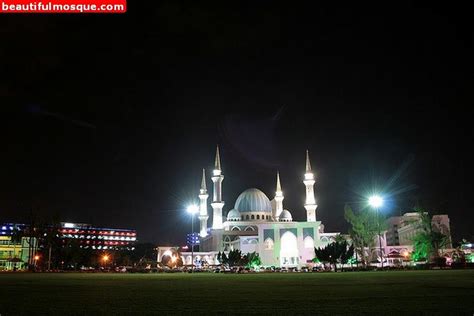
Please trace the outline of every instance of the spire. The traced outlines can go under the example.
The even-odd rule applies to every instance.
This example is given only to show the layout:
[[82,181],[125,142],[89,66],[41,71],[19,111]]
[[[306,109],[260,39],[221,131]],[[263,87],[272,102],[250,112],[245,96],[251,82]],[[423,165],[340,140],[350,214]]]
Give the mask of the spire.
[[207,190],[206,185],[205,173],[205,169],[203,167],[202,174],[201,190],[201,191],[205,191]]
[[213,169],[217,170],[221,170],[220,156],[219,153],[219,146],[217,145],[215,161],[215,168]]
[[279,171],[277,171],[277,183],[276,192],[281,192],[281,185],[280,180]]
[[309,157],[309,152],[310,151],[306,150],[306,172],[311,172],[311,165]]

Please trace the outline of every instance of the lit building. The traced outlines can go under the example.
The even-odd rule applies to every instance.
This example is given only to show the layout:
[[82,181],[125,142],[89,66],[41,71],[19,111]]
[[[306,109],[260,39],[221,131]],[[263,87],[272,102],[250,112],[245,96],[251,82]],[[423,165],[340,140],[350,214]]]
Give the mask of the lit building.
[[[219,148],[217,148],[214,169],[212,173],[213,191],[211,205],[213,213],[211,229],[208,225],[208,212],[206,180],[204,171],[199,194],[200,202],[199,213],[201,242],[200,240],[199,252],[194,252],[195,263],[202,261],[212,264],[218,264],[217,253],[238,249],[244,254],[254,252],[258,253],[264,266],[301,267],[310,264],[315,256],[314,247],[323,247],[333,240],[339,233],[324,233],[321,222],[317,221],[316,212],[317,206],[314,194],[315,175],[312,169],[308,151],[306,155],[306,171],[302,181],[306,189],[306,198],[304,206],[306,213],[306,221],[298,222],[294,221],[291,211],[283,207],[284,196],[279,173],[276,174],[276,189],[274,198],[271,202],[266,194],[257,188],[250,188],[240,194],[233,207],[229,207],[226,216],[223,215],[225,203],[222,198],[222,192],[224,176],[221,166]],[[191,252],[182,252],[184,264],[191,265]]]
[[[136,230],[126,229],[104,228],[95,227],[89,224],[79,223],[75,223],[61,222],[59,229],[59,237],[65,246],[69,240],[78,240],[80,248],[98,250],[118,250],[122,249],[127,250],[134,250],[134,246],[137,240],[137,235]],[[25,224],[20,224],[8,223],[2,225],[0,231],[0,236],[11,236],[15,230],[26,231],[29,226]]]
[[137,239],[137,235],[135,230],[126,229],[100,228],[94,227],[89,224],[73,223],[61,223],[60,234],[63,244],[66,244],[68,240],[73,239],[79,240],[80,247],[85,249],[102,250],[118,250],[123,249],[130,250],[134,250],[134,245]]
[[[382,246],[384,249],[384,254],[389,262],[387,263],[394,263],[401,262],[402,259],[410,257],[408,256],[413,250],[413,239],[420,231],[420,222],[421,220],[419,212],[408,212],[401,216],[394,216],[387,219],[387,229],[382,238]],[[433,228],[448,237],[449,241],[445,248],[448,249],[452,248],[450,228],[450,221],[448,215],[433,215],[431,224]],[[378,240],[376,243],[378,248]]]

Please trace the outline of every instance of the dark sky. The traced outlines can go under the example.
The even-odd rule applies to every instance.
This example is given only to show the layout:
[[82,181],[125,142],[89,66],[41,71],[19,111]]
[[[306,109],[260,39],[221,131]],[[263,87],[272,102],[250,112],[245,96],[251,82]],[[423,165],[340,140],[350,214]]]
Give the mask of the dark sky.
[[472,185],[474,173],[472,150],[473,138],[473,24],[468,8],[444,6],[430,8],[404,4],[383,7],[315,6],[314,2],[277,7],[273,1],[254,1],[249,5],[223,1],[220,6],[178,2],[138,1],[129,4],[128,13],[121,15],[1,15],[0,20],[0,145],[0,221],[27,222],[31,210],[44,219],[58,213],[64,221],[88,222],[100,226],[137,229],[140,240],[164,243],[182,243],[191,223],[183,208],[193,199],[197,200],[201,168],[211,169],[216,144],[220,143],[224,175],[223,192],[228,212],[240,192],[249,187],[259,187],[272,199],[274,192],[276,169],[280,170],[286,206],[297,220],[304,220],[304,153],[308,147],[317,176],[318,217],[329,231],[347,231],[342,208],[347,201],[358,207],[369,190],[380,189],[390,201],[383,211],[388,215],[401,213],[421,204],[434,213],[448,213],[455,238],[473,238]]

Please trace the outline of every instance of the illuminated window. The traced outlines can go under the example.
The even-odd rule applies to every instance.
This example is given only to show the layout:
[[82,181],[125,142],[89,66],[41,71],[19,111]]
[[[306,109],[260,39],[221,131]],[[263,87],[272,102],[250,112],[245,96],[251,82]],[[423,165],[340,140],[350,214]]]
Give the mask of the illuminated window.
[[270,250],[273,249],[274,245],[274,243],[272,239],[271,238],[267,238],[264,243],[264,246],[266,250]]
[[304,247],[307,248],[314,248],[314,241],[312,237],[311,236],[307,236],[304,240]]

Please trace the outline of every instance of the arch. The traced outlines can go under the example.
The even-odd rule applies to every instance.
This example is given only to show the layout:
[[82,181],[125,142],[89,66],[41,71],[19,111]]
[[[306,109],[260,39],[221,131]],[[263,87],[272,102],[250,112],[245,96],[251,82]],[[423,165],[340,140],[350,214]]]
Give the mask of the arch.
[[255,218],[255,216],[253,215],[251,215],[251,219],[254,220]]
[[304,240],[304,248],[314,248],[314,241],[312,237],[311,236],[307,236]]
[[258,220],[260,219],[260,215],[258,213],[256,216],[257,221]]
[[328,242],[329,241],[327,237],[322,237],[321,240],[323,242]]
[[249,215],[246,215],[246,220],[249,220],[250,219]]
[[269,237],[264,241],[264,249],[267,250],[272,250],[274,248],[274,244],[273,240]]
[[236,226],[233,226],[231,230],[232,231],[241,231],[240,227]]
[[245,231],[255,231],[255,228],[251,226],[247,226],[245,229]]
[[298,245],[296,236],[292,232],[288,231],[281,236],[280,241],[280,247],[281,245],[280,254],[280,262],[281,266],[297,266],[298,264],[299,258]]
[[241,220],[244,220],[244,215],[241,215]]

